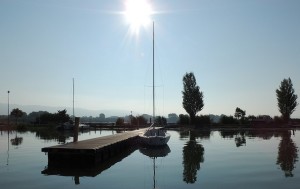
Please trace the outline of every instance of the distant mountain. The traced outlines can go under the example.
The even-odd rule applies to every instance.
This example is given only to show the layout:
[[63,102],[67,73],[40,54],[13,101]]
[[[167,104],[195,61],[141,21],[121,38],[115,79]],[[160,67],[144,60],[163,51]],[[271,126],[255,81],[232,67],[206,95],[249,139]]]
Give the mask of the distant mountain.
[[[28,114],[34,111],[36,112],[39,111],[47,111],[51,113],[54,113],[60,110],[66,109],[68,114],[70,115],[74,114],[73,113],[72,107],[49,106],[33,105],[26,105],[10,104],[10,111],[15,108],[18,108]],[[128,115],[128,111],[122,110],[90,110],[82,108],[75,108],[75,116],[81,117],[84,116],[88,116],[99,117],[99,114],[104,113],[106,117],[113,116],[123,116]],[[7,115],[8,111],[8,107],[7,104],[1,103],[0,104],[0,115]]]

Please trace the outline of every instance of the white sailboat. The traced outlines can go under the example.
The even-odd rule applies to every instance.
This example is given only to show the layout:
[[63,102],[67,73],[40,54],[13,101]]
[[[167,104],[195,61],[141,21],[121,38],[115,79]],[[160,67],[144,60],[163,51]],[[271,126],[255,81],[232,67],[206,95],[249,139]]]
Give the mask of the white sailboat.
[[146,145],[153,146],[159,146],[166,145],[170,138],[170,134],[165,131],[158,128],[155,128],[155,79],[155,75],[154,53],[154,21],[153,24],[153,119],[153,123],[146,131],[146,132],[140,135],[139,136],[142,143]]

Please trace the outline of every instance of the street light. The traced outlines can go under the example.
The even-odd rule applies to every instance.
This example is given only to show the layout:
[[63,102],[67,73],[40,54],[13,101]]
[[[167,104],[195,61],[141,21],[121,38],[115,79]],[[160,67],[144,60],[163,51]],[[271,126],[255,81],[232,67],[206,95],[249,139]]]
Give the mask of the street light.
[[8,127],[10,125],[10,121],[9,108],[9,95],[10,91],[7,91],[8,95]]

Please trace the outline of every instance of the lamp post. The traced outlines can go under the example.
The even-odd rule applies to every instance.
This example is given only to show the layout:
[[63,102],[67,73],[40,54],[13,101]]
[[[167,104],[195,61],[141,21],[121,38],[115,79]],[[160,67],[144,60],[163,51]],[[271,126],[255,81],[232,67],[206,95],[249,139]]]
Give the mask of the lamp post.
[[9,108],[10,110],[9,105],[9,97],[10,91],[7,91],[8,95],[8,127],[10,124],[10,117],[9,110],[10,112]]

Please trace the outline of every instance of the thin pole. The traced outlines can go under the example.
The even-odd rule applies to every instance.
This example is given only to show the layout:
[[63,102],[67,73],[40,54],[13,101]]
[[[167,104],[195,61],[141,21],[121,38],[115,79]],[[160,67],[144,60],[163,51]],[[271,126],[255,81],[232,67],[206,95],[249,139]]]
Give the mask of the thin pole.
[[9,114],[10,109],[9,102],[9,95],[10,91],[8,91],[8,127],[10,124],[10,112]]
[[153,177],[153,188],[155,189],[156,185],[156,181],[155,176],[156,178],[155,165],[155,158],[157,157],[153,157],[153,168],[154,172]]
[[74,77],[73,79],[73,121],[75,121],[75,117],[74,108]]
[[155,73],[154,58],[154,21],[153,23],[153,123],[155,123],[155,75],[154,71]]

